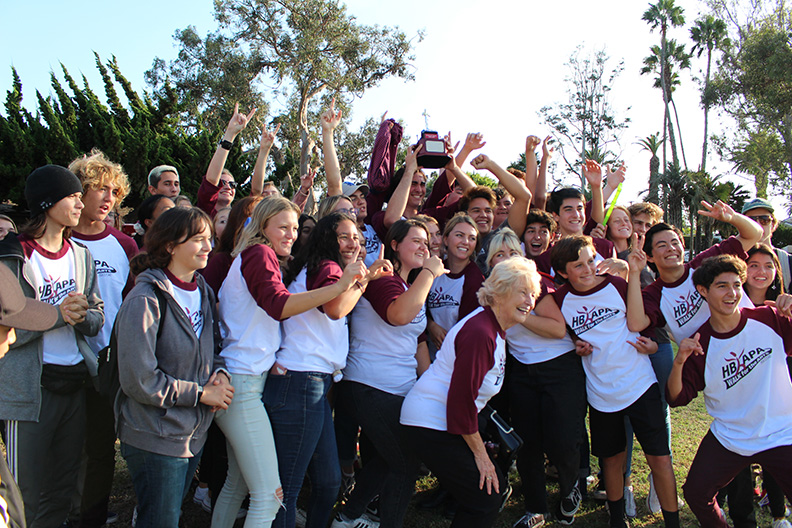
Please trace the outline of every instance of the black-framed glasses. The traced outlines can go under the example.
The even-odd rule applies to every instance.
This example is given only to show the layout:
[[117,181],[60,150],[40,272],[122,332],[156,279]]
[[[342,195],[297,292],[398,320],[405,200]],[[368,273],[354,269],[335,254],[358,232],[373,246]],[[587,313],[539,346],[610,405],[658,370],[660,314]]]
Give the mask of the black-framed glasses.
[[228,180],[220,180],[221,187],[226,186],[227,186],[232,189],[236,189],[238,187],[238,183],[236,181]]
[[754,216],[747,216],[761,225],[764,226],[770,224],[773,220],[772,216],[768,215],[758,215]]

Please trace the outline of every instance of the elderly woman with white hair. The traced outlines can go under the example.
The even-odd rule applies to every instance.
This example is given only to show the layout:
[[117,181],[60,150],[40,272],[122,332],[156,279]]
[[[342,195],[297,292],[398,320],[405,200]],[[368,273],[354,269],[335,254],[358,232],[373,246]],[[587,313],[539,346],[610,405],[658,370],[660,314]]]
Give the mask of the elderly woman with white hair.
[[514,257],[497,264],[477,294],[481,306],[457,323],[448,333],[435,361],[414,386],[405,399],[400,420],[407,430],[406,435],[411,446],[442,484],[458,500],[459,506],[452,527],[486,527],[492,525],[501,505],[501,490],[505,490],[508,484],[505,476],[490,460],[479,432],[477,415],[503,385],[506,358],[505,333],[508,328],[523,322],[533,308],[540,289],[540,280],[534,263],[523,257]]

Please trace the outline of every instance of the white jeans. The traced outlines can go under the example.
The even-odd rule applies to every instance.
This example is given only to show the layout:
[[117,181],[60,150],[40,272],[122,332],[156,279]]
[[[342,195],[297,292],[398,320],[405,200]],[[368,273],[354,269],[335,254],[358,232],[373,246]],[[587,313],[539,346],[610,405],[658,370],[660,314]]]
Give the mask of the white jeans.
[[267,373],[260,376],[233,374],[234,397],[227,410],[218,410],[215,420],[226,436],[228,455],[228,472],[225,484],[216,502],[212,517],[212,528],[231,528],[235,521],[237,513],[246,495],[250,492],[250,503],[244,527],[248,528],[270,526],[282,504],[275,494],[280,487],[278,463],[270,421],[262,400],[262,395]]

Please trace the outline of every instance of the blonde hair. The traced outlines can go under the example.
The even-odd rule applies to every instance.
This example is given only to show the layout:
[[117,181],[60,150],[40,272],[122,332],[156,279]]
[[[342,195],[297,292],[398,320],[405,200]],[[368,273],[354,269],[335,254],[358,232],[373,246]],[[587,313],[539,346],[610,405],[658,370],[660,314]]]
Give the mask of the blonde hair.
[[317,221],[333,212],[338,203],[342,200],[348,200],[351,205],[351,201],[346,195],[340,194],[342,195],[329,196],[322,199],[319,204],[316,219]]
[[502,228],[496,232],[490,237],[489,244],[487,248],[486,263],[488,269],[492,268],[491,267],[490,263],[503,244],[504,244],[509,248],[518,252],[523,255],[524,253],[520,240],[511,228]]
[[72,161],[68,168],[79,178],[84,190],[99,190],[106,184],[112,184],[116,189],[117,204],[121,203],[129,193],[130,189],[129,179],[122,166],[109,160],[100,150],[94,148],[88,155],[84,155]]
[[241,232],[238,240],[231,254],[235,257],[248,247],[258,244],[272,245],[263,232],[271,218],[284,211],[292,211],[299,217],[300,211],[298,206],[289,200],[279,195],[274,195],[263,199],[256,205],[250,218],[250,223],[245,226]]
[[470,259],[474,260],[478,254],[481,248],[482,240],[476,222],[465,212],[459,212],[446,222],[442,237],[444,239],[449,236],[452,230],[458,225],[462,223],[470,225],[475,229],[476,237],[476,245],[474,250],[471,255]]
[[541,292],[540,278],[534,262],[524,257],[512,257],[501,262],[496,265],[477,293],[478,302],[482,306],[492,306],[498,299],[502,299],[518,288],[523,281],[528,285],[535,300]]

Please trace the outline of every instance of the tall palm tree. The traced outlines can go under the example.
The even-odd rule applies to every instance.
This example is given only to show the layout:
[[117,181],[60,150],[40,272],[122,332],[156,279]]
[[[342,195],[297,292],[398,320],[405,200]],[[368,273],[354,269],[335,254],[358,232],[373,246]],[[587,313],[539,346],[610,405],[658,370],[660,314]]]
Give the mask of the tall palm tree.
[[712,54],[715,49],[726,49],[730,44],[730,40],[727,35],[727,24],[722,20],[716,18],[712,15],[707,15],[696,20],[689,32],[694,43],[691,51],[700,57],[705,50],[707,54],[707,64],[702,99],[702,104],[704,108],[704,136],[702,150],[702,157],[699,170],[703,172],[706,170],[706,161],[708,146],[708,114],[712,99],[710,91],[710,83]]
[[[690,68],[691,54],[687,53],[684,44],[679,44],[673,39],[669,39],[666,44],[665,61],[661,61],[662,49],[658,45],[650,48],[651,54],[643,59],[644,66],[640,70],[640,74],[658,73],[658,77],[655,78],[654,87],[659,88],[666,91],[664,98],[673,108],[684,166],[687,170],[687,165],[678,113],[673,98],[673,93],[680,82],[679,71]],[[675,133],[669,115],[668,132],[672,145],[672,162],[677,163]]]
[[[665,59],[667,50],[667,32],[669,25],[674,28],[684,24],[684,10],[680,7],[676,6],[674,0],[657,0],[656,4],[650,4],[649,8],[642,14],[642,20],[646,21],[652,30],[659,28],[661,36],[660,57]],[[673,164],[679,164],[676,152],[676,146],[672,130],[670,126],[669,100],[667,98],[665,60],[661,60],[661,70],[660,75],[664,107],[663,131],[669,130],[668,136],[671,142]],[[665,142],[663,148],[663,167],[667,164]]]
[[659,133],[655,133],[638,141],[638,144],[642,146],[643,150],[649,151],[651,155],[649,166],[649,185],[647,201],[659,205],[659,169],[660,161],[657,154],[661,144],[665,142],[665,138],[659,139]]

